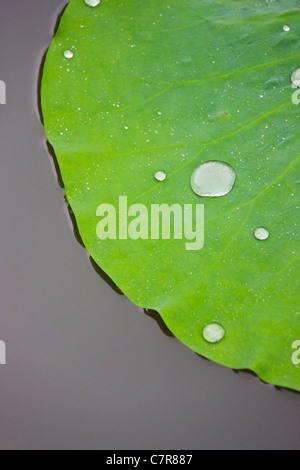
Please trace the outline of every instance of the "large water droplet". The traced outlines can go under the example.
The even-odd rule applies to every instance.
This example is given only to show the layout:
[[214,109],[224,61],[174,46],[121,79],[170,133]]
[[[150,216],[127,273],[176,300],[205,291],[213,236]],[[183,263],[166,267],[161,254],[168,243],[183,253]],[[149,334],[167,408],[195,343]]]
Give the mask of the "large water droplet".
[[157,171],[155,175],[156,180],[161,182],[165,180],[167,176],[165,172],[163,171]]
[[219,342],[224,338],[226,333],[225,330],[220,324],[216,323],[211,323],[206,326],[203,331],[203,336],[205,340],[209,343],[214,344]]
[[101,0],[85,0],[86,5],[91,7],[95,7],[99,5],[101,2]]
[[70,50],[66,50],[64,53],[64,57],[68,59],[72,59],[74,56],[73,52]]
[[255,230],[255,237],[259,240],[263,241],[268,239],[270,235],[270,233],[267,229],[263,227],[260,227]]
[[191,178],[191,187],[196,194],[203,197],[219,197],[224,196],[230,192],[235,184],[236,176],[235,170],[231,166],[226,163],[217,161],[209,161],[198,167],[194,172]]
[[283,29],[285,32],[289,32],[291,30],[290,26],[286,25],[283,27]]
[[298,87],[300,87],[300,68],[299,68],[293,72],[292,75],[291,79],[293,84]]

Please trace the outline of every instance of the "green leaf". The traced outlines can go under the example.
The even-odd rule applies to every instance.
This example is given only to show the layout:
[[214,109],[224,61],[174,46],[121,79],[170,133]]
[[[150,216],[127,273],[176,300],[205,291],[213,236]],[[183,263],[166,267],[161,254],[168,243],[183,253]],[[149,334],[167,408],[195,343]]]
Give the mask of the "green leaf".
[[[248,0],[126,0],[104,0],[95,8],[86,6],[84,0],[71,0],[46,59],[42,88],[42,104],[47,134],[56,152],[69,202],[75,214],[81,236],[92,257],[132,301],[142,307],[157,310],[173,333],[190,348],[204,356],[232,368],[253,370],[265,381],[300,391],[297,344],[300,339],[299,302],[299,133],[298,120],[300,107],[296,105],[296,90],[292,88],[291,77],[300,64],[299,43],[300,13],[296,0],[275,0],[256,2]],[[101,219],[96,213],[98,206],[104,203],[111,204],[118,209],[120,196],[127,196],[128,206],[139,203],[150,209],[152,204],[205,204],[205,244],[201,250],[186,250],[187,239],[98,239],[96,229]],[[224,197],[205,198],[195,195],[189,181],[195,169],[203,163],[212,160],[225,162],[234,168],[237,177],[233,190]],[[210,323],[217,323],[225,329],[225,339],[213,344],[204,340],[203,331]],[[271,236],[265,241],[257,240],[253,234],[258,227],[267,227]],[[167,173],[166,181],[158,182],[154,176],[159,169]],[[64,57],[65,50],[71,50],[74,55],[70,60]]]

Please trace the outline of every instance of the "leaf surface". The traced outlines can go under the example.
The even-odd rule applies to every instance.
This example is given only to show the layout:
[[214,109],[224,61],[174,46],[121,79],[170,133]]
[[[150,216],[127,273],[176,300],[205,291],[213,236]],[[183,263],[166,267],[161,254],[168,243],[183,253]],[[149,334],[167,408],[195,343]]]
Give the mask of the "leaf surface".
[[[291,99],[297,91],[291,87],[291,75],[300,65],[299,41],[300,13],[295,0],[261,2],[233,0],[147,0],[104,0],[95,8],[87,7],[83,0],[71,0],[47,56],[42,85],[42,105],[47,135],[55,150],[65,185],[68,200],[75,214],[81,236],[92,257],[132,301],[142,307],[157,310],[173,333],[190,348],[204,356],[232,368],[253,370],[265,381],[300,391],[300,371],[292,359],[298,353],[291,346],[300,339],[299,302],[299,108]],[[96,214],[98,206],[106,202],[119,209],[119,196],[126,196],[128,204],[144,204],[150,211],[153,204],[205,204],[205,245],[200,251],[186,250],[186,239],[99,240],[96,231],[100,218]],[[237,176],[234,188],[226,197],[201,198],[191,190],[190,177],[199,165],[212,160],[226,162],[234,168]],[[217,322],[226,330],[225,338],[217,344],[207,343],[202,334],[206,325]],[[256,240],[253,232],[259,227],[267,227],[271,236],[265,241]],[[166,181],[158,182],[153,176],[160,170],[167,172]],[[66,49],[74,53],[72,60],[64,57]],[[291,31],[283,31],[286,24]]]

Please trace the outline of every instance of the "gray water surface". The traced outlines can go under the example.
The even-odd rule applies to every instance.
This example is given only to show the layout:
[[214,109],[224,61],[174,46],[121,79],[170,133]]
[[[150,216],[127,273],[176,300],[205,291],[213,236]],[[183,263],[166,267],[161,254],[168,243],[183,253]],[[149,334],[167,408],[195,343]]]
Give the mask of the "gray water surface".
[[0,366],[0,449],[295,449],[300,447],[300,394],[264,384],[250,373],[237,373],[199,357],[175,339],[163,333],[154,320],[113,289],[94,270],[86,252],[76,241],[64,199],[64,190],[59,187],[53,162],[47,149],[45,133],[39,118],[37,102],[37,85],[42,58],[51,40],[57,18],[67,0],[0,0],[0,78],[7,84],[7,105],[0,105],[0,339],[5,342],[7,349],[7,366]]

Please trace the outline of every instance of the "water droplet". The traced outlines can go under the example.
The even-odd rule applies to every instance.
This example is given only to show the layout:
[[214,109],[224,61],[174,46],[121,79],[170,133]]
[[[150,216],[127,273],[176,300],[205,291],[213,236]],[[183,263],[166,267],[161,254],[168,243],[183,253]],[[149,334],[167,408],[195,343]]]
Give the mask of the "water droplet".
[[220,111],[215,115],[211,117],[212,116],[209,116],[210,120],[218,119],[216,120],[220,121],[226,117],[228,118],[230,115],[231,114],[227,111],[224,110]]
[[231,166],[226,163],[217,161],[209,161],[198,167],[194,172],[191,178],[191,187],[196,194],[203,197],[219,197],[224,196],[230,192],[235,184],[236,176],[235,170]]
[[209,343],[214,344],[220,342],[224,338],[226,333],[225,330],[220,324],[216,323],[211,323],[206,326],[203,331],[203,336],[205,340]]
[[90,7],[94,7],[98,6],[101,2],[101,0],[85,0],[85,4]]
[[228,116],[231,114],[227,111],[223,111],[225,110],[218,112],[216,116],[216,117],[223,116]]
[[72,59],[74,56],[73,52],[70,50],[66,50],[64,53],[64,57],[67,59]]
[[187,56],[189,57],[182,58],[181,61],[183,64],[188,64],[192,62],[193,60],[191,56]]
[[155,176],[156,180],[161,182],[165,180],[167,176],[165,172],[163,171],[159,171],[157,172],[156,172]]
[[292,75],[291,79],[293,84],[298,87],[300,87],[300,68],[299,68],[293,72]]
[[283,28],[283,30],[286,32],[288,32],[292,29],[287,25],[286,24]]
[[272,77],[265,82],[265,87],[269,89],[274,88],[272,89],[280,87],[282,83],[282,77]]
[[260,227],[255,230],[255,237],[259,240],[263,241],[268,239],[270,235],[269,231],[265,228],[264,227]]

